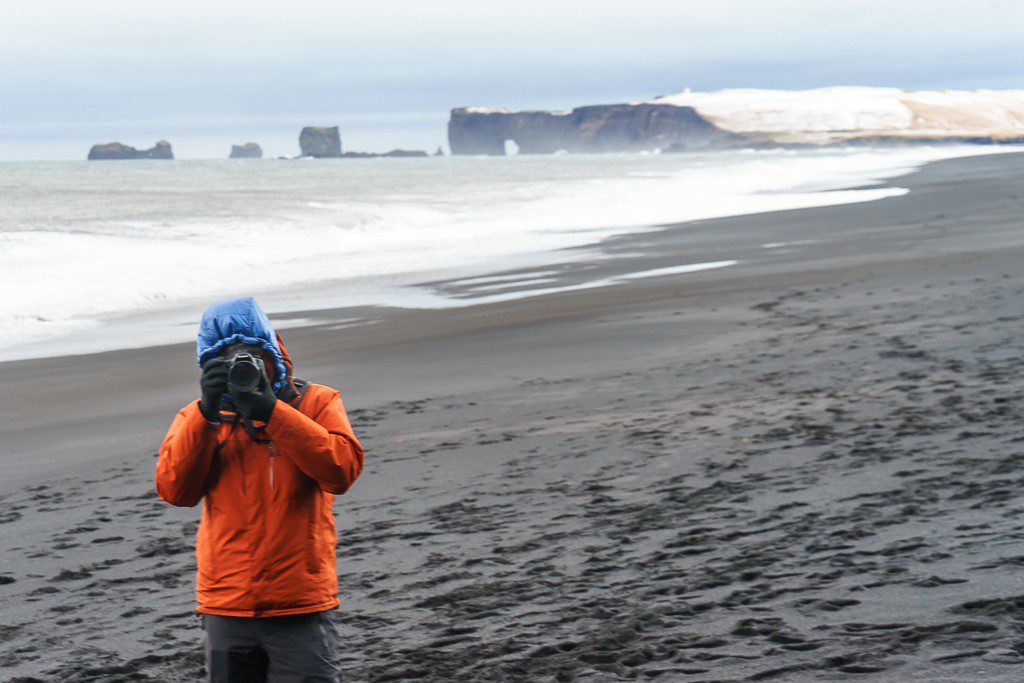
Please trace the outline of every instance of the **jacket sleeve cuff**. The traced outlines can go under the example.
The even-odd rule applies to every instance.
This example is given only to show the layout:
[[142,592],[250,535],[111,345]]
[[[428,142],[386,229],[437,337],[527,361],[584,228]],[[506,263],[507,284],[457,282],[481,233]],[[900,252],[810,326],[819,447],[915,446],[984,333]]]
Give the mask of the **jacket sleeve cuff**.
[[199,407],[200,399],[196,399],[187,405],[182,411],[189,420],[189,424],[195,429],[200,430],[207,430],[215,432],[219,429],[220,422],[212,422],[206,419]]

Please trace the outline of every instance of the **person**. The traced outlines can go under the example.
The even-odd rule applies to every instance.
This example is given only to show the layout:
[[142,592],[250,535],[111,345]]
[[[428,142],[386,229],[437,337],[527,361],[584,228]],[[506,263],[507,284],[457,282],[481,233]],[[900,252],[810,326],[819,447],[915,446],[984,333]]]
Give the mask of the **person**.
[[[333,501],[351,487],[363,471],[364,451],[353,432],[338,391],[293,377],[293,363],[282,341],[253,297],[216,302],[201,316],[196,356],[201,369],[200,396],[178,412],[159,450],[155,479],[158,497],[173,505],[191,507],[204,502],[196,539],[196,606],[204,631],[208,681],[337,681],[340,675],[339,637],[329,613],[338,607]],[[247,392],[228,385],[233,361],[246,353],[258,359],[259,385]]]

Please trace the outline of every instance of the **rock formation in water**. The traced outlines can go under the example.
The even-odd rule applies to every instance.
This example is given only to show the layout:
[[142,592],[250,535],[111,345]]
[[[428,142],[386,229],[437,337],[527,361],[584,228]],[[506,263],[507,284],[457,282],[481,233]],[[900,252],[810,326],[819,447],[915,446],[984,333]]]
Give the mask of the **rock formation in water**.
[[371,158],[394,157],[426,157],[430,156],[425,151],[419,150],[411,150],[395,149],[385,153],[363,152],[345,152],[341,154],[341,158]]
[[438,146],[433,156],[437,157],[441,157],[445,156],[445,154],[441,146]]
[[253,142],[249,142],[241,145],[232,145],[229,158],[234,159],[241,158],[262,159],[262,150],[259,144]]
[[169,160],[174,158],[171,146],[166,140],[158,140],[153,147],[147,150],[141,150],[116,142],[93,145],[88,154],[88,160],[119,160],[142,159],[162,159]]
[[299,138],[299,142],[302,156],[321,158],[342,157],[339,127],[306,127],[302,129]]
[[381,155],[385,157],[429,157],[429,155],[426,151],[420,150],[394,149]]
[[698,114],[693,108],[651,104],[617,104],[579,107],[569,112],[528,111],[512,112],[475,108],[457,108],[452,110],[449,125],[449,144],[453,154],[475,154],[504,155],[507,140],[514,142],[521,154],[551,153],[562,150],[573,152],[609,152],[663,149],[676,145],[691,149],[734,147],[747,143],[747,138],[718,128]]

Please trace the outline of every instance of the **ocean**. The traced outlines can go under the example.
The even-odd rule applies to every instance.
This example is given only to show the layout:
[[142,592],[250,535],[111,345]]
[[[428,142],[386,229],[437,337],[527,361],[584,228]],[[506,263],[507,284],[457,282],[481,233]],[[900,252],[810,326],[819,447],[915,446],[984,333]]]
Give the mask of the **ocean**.
[[[499,271],[584,257],[586,247],[614,234],[648,231],[659,224],[785,209],[877,200],[906,190],[875,185],[935,159],[1021,149],[939,146],[883,149],[749,150],[678,154],[637,154],[389,159],[78,162],[0,162],[0,323],[7,337],[0,360],[72,353],[189,340],[202,310],[213,300],[253,293],[271,313],[362,305],[432,308],[470,305],[485,299],[450,298],[426,283],[455,278],[485,279]],[[679,264],[677,272],[700,269],[702,264]]]

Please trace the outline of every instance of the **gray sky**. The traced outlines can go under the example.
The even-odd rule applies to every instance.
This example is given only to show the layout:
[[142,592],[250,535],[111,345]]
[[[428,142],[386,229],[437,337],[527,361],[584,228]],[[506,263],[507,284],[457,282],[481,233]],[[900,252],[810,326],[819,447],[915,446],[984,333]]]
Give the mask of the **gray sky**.
[[91,143],[115,140],[146,148],[161,136],[171,141],[179,158],[225,157],[232,143],[256,140],[270,156],[297,152],[297,133],[303,125],[340,125],[345,150],[383,150],[398,147],[432,149],[445,143],[448,111],[452,106],[489,105],[516,108],[569,108],[583,104],[647,99],[689,87],[702,90],[736,87],[805,88],[832,85],[886,85],[914,88],[1024,88],[1023,1],[1012,0],[630,0],[543,0],[290,1],[4,0],[0,5],[0,159],[83,159]]

